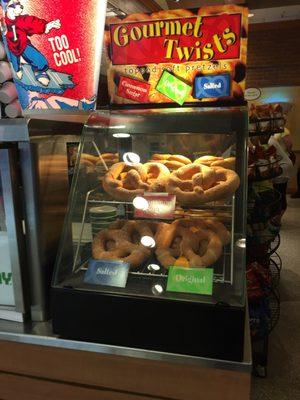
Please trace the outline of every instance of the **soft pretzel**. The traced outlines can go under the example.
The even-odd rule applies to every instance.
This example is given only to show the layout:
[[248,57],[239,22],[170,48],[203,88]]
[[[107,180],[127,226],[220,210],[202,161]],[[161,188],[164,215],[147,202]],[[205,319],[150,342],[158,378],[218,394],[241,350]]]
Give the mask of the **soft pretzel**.
[[190,267],[206,267],[211,265],[217,261],[222,254],[223,249],[223,245],[227,244],[230,239],[230,235],[223,224],[217,221],[211,220],[202,222],[200,220],[186,219],[174,221],[170,224],[164,223],[160,224],[156,236],[156,246],[157,244],[156,254],[159,261],[165,268],[174,265],[179,257],[184,256],[188,261]]
[[217,166],[222,167],[228,169],[235,170],[236,157],[229,157],[222,160],[215,161],[210,165],[213,166]]
[[108,160],[106,159],[110,160],[119,159],[119,154],[117,153],[105,153],[101,154],[101,156],[104,160]]
[[233,195],[240,185],[240,181],[239,177],[236,172],[232,170],[219,167],[212,166],[211,168],[215,170],[216,176],[216,181],[217,181],[215,185],[209,189],[205,191],[204,200],[206,202],[210,202],[214,201],[221,200],[230,196]]
[[214,232],[221,240],[223,244],[224,245],[225,245],[229,244],[231,240],[231,236],[230,233],[223,224],[223,223],[218,220],[215,218],[187,218],[179,220],[180,225],[187,227],[190,229],[195,232],[197,229],[197,227],[201,227],[202,229],[207,230],[208,229]]
[[111,166],[111,167],[105,175],[103,181],[103,187],[105,191],[109,194],[115,199],[122,201],[131,201],[135,196],[143,194],[145,188],[144,183],[146,180],[146,172],[142,164],[135,164],[134,166],[130,166],[123,162],[119,162]]
[[167,167],[169,170],[173,171],[178,169],[185,165],[186,164],[173,160],[174,161],[166,160],[150,160],[150,162],[157,162]]
[[180,168],[176,171],[173,171],[168,180],[167,189],[168,193],[176,195],[176,198],[179,203],[185,205],[196,205],[223,199],[233,194],[239,186],[240,181],[238,176],[234,171],[220,167],[210,167],[199,164],[191,164]]
[[143,221],[117,221],[116,223],[112,224],[110,228],[102,230],[98,233],[93,242],[92,249],[93,259],[99,259],[118,260],[129,263],[131,268],[135,268],[139,266],[151,256],[151,249],[145,246],[141,242],[141,237],[148,236],[154,238],[153,231],[150,225]]
[[225,159],[223,157],[219,157],[211,156],[207,155],[209,156],[203,156],[199,158],[194,161],[194,164],[200,164],[208,166],[211,166],[213,162],[221,161]]
[[94,164],[97,162],[98,158],[97,156],[94,156],[90,154],[86,153],[82,153],[81,156],[81,161],[87,162],[86,161],[91,163]]
[[174,161],[178,162],[182,164],[186,164],[186,165],[191,163],[191,160],[188,158],[184,156],[180,155],[162,154],[157,153],[152,155],[152,159],[155,160],[161,161],[162,160],[170,161]]
[[159,163],[136,164],[131,166],[123,162],[120,162],[113,165],[106,174],[103,181],[103,189],[115,199],[122,201],[132,201],[136,196],[141,195],[146,191],[157,192],[165,192],[166,183],[170,172],[167,167]]
[[170,174],[168,167],[158,162],[148,162],[143,165],[146,171],[147,175],[147,177],[148,191],[157,192],[165,192],[166,188],[167,180]]
[[178,201],[183,204],[187,203],[190,204],[197,202],[201,202],[201,198],[203,198],[205,189],[209,189],[214,183],[216,181],[215,172],[213,169],[204,165],[199,165],[191,164],[180,168],[172,173],[169,178],[167,186],[167,191],[172,194],[175,194]]
[[223,157],[207,156],[202,156],[194,161],[194,164],[201,164],[209,166],[219,166],[221,167],[230,169],[235,170],[235,164],[236,158],[234,157],[229,157],[224,159]]

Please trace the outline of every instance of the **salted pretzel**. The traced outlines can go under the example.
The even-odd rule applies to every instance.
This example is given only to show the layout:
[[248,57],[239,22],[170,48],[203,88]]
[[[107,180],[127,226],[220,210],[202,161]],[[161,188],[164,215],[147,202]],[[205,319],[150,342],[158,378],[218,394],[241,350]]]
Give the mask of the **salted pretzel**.
[[159,192],[163,191],[164,193],[168,177],[170,173],[167,167],[159,163],[150,163],[129,165],[123,162],[120,162],[113,165],[106,174],[103,180],[103,189],[115,199],[122,201],[132,201],[136,196],[141,195],[146,191]]
[[230,169],[235,170],[235,166],[236,158],[234,157],[222,158],[224,157],[206,156],[202,156],[194,161],[194,164],[201,164],[209,166],[219,166],[221,167]]
[[167,188],[168,193],[176,195],[176,198],[179,203],[185,205],[196,205],[219,200],[226,198],[234,193],[239,186],[240,182],[238,175],[234,171],[220,167],[210,167],[199,164],[190,164],[192,165],[187,165],[173,172],[168,179]]
[[210,220],[206,222],[190,219],[183,219],[175,221],[171,224],[164,223],[160,224],[156,236],[156,254],[159,261],[165,268],[175,264],[179,257],[184,256],[188,261],[190,267],[206,267],[211,265],[217,261],[222,254],[223,247],[230,239],[230,235],[223,224],[217,221]]
[[112,224],[110,228],[102,230],[98,233],[93,242],[92,249],[93,258],[96,259],[119,260],[130,264],[130,268],[135,268],[139,266],[151,256],[151,249],[143,245],[140,238],[147,236],[154,239],[154,224],[150,225],[143,221],[117,221],[116,223]]

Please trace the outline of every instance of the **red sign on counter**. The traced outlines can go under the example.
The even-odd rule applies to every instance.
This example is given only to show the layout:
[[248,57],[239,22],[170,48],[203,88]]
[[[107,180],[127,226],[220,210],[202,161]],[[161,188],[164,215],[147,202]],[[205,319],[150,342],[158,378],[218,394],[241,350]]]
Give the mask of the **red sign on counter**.
[[149,102],[149,95],[150,85],[144,82],[142,82],[126,77],[121,77],[120,80],[118,91],[118,96],[135,101],[141,103],[145,103]]

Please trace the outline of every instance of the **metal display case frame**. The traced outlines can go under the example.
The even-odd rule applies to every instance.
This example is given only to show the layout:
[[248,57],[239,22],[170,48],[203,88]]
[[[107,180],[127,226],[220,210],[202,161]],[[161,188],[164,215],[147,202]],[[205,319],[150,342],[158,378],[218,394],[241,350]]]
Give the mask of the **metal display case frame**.
[[[67,161],[58,173],[52,173],[58,154],[67,159],[66,142],[79,142],[79,137],[84,123],[88,117],[88,113],[66,114],[48,113],[46,121],[43,113],[32,118],[23,118],[12,120],[2,120],[0,126],[0,170],[4,195],[5,211],[11,259],[15,301],[15,307],[1,307],[1,317],[19,321],[30,319],[34,321],[45,321],[50,317],[49,301],[49,292],[51,277],[59,239],[67,206],[69,187]],[[50,209],[57,206],[56,192],[62,194],[59,203],[61,210],[50,217]],[[47,198],[47,207],[42,205]],[[51,227],[47,222],[50,218],[52,222]]]

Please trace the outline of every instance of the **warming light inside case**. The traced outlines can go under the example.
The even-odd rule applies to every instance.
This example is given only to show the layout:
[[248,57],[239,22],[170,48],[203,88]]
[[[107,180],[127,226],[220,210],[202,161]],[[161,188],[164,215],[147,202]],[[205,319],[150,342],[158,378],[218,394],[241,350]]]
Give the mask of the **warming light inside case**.
[[246,248],[246,239],[244,238],[242,238],[236,241],[236,246],[242,248]]
[[157,264],[151,264],[149,265],[148,265],[147,269],[151,271],[159,271],[161,267]]
[[152,290],[153,294],[157,295],[162,294],[164,290],[162,286],[163,285],[157,284],[155,284],[152,288]]
[[149,202],[144,198],[140,196],[136,196],[133,201],[133,205],[136,209],[140,210],[145,211],[149,209]]
[[129,138],[131,135],[128,133],[116,133],[112,135],[114,136],[112,137],[119,138]]
[[150,236],[143,236],[141,239],[141,244],[145,246],[145,247],[154,248],[156,244],[155,239]]
[[123,156],[123,161],[128,165],[133,165],[139,163],[140,163],[140,156],[137,154],[133,152],[125,152]]

